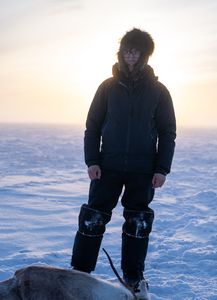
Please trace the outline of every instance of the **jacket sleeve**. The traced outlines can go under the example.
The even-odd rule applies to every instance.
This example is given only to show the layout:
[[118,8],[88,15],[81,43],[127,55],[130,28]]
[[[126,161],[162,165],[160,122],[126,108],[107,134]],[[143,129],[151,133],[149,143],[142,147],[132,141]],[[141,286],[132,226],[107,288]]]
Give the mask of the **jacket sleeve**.
[[84,150],[85,162],[88,167],[92,165],[100,165],[100,149],[101,133],[101,129],[105,118],[107,105],[106,104],[105,89],[105,85],[106,84],[102,83],[97,90],[93,100],[90,106],[86,122],[86,128],[84,138]]
[[165,175],[169,173],[170,171],[175,148],[176,128],[176,122],[174,109],[171,97],[169,92],[166,87],[162,86],[162,90],[160,96],[160,100],[157,108],[156,117],[156,121],[158,134],[157,155],[155,170],[156,173],[160,173]]

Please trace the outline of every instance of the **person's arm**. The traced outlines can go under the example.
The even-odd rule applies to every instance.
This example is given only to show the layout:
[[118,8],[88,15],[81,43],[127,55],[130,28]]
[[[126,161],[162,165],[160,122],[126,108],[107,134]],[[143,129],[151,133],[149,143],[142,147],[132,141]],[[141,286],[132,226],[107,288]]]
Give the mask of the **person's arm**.
[[88,171],[90,178],[97,177],[99,176],[100,162],[100,148],[101,134],[101,130],[105,117],[107,104],[106,106],[105,87],[103,82],[99,87],[95,95],[90,107],[87,117],[86,123],[86,127],[84,139],[84,148],[85,162],[88,167],[95,166],[99,166],[96,172],[96,168],[88,169]]
[[170,172],[173,157],[174,153],[176,133],[176,123],[174,110],[172,100],[170,94],[166,88],[162,85],[162,91],[160,96],[160,100],[157,108],[156,115],[156,122],[158,134],[157,156],[156,161],[155,170],[155,174],[161,174],[165,176]]

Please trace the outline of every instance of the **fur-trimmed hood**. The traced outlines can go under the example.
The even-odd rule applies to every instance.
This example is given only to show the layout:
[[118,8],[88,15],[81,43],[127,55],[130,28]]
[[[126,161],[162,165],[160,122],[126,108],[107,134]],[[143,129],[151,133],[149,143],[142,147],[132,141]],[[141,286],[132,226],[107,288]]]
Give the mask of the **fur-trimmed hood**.
[[135,28],[132,30],[127,32],[122,38],[120,42],[120,44],[119,53],[123,51],[124,50],[136,49],[140,51],[143,57],[144,56],[148,57],[153,54],[154,48],[154,43],[153,39],[149,33],[145,31],[140,30],[140,29]]
[[[126,77],[131,78],[131,80],[136,81],[137,81],[143,71],[143,70],[147,69],[147,63],[150,55],[153,53],[154,49],[154,42],[151,36],[148,32],[140,30],[140,29],[135,28],[132,30],[127,32],[122,38],[120,42],[120,46],[119,50],[117,54],[118,60],[118,67],[120,71],[124,73]],[[135,49],[140,51],[140,57],[137,63],[136,63],[132,72],[130,72],[128,67],[124,60],[123,54],[125,50],[129,51],[133,49]]]

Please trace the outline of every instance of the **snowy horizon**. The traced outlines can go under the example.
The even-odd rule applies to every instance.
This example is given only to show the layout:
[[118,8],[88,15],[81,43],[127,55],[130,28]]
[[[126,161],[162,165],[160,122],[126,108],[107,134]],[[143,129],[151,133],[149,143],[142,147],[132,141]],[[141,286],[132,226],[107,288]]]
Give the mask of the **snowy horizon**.
[[[5,125],[11,126],[15,125],[20,126],[46,126],[53,126],[66,127],[64,126],[83,128],[85,127],[85,122],[78,123],[78,122],[72,123],[74,122],[32,122],[26,121],[28,122],[22,121],[24,122],[14,121],[16,122],[11,121],[5,122],[7,121],[0,121],[0,128],[2,124],[2,126],[7,126]],[[215,131],[215,129],[217,133],[217,127],[215,126],[208,125],[208,126],[201,125],[201,126],[180,125],[178,125],[177,128],[178,131],[187,130],[208,130]]]

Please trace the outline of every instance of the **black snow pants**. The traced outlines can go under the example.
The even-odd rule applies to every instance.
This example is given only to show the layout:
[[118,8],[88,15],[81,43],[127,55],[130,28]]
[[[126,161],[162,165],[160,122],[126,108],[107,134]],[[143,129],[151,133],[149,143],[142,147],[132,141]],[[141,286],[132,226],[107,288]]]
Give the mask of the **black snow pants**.
[[[79,216],[79,227],[75,239],[73,248],[71,264],[75,269],[89,273],[95,269],[96,264],[99,251],[106,224],[110,221],[113,209],[117,204],[120,195],[122,194],[121,203],[124,208],[123,213],[125,221],[122,228],[122,249],[121,266],[123,273],[132,278],[140,276],[144,270],[144,265],[148,247],[149,235],[151,231],[154,217],[154,211],[148,207],[154,196],[154,189],[152,186],[152,176],[148,174],[107,171],[109,170],[102,170],[101,179],[92,180],[90,184],[89,197],[88,204],[82,204]],[[122,192],[123,186],[125,191]]]

